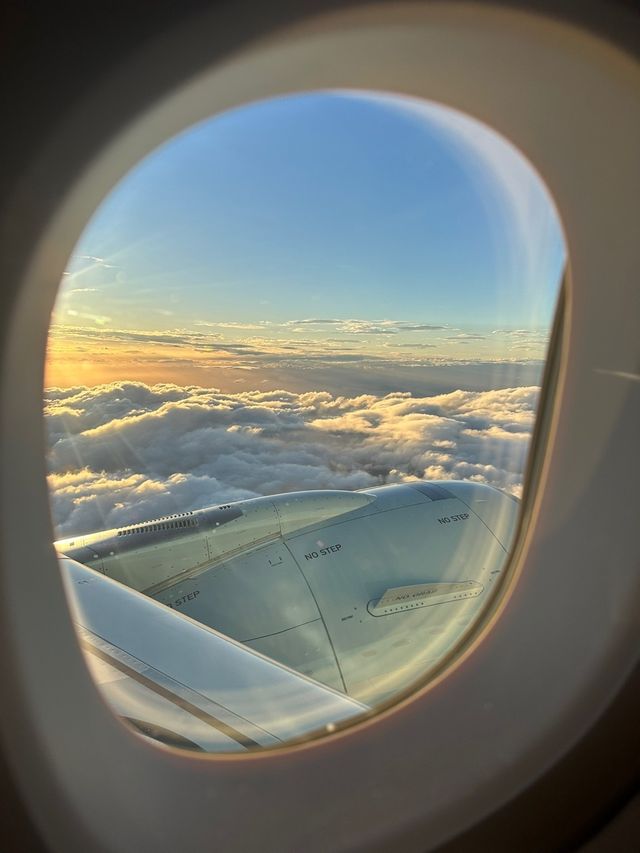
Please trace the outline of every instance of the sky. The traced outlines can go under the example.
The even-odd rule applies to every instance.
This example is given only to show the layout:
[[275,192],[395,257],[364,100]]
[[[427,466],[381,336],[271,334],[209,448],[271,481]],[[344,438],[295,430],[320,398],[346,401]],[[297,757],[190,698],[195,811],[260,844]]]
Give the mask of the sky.
[[275,99],[224,113],[165,143],[122,179],[98,208],[69,259],[52,319],[44,394],[52,514],[59,538],[234,500],[301,489],[332,488],[355,489],[418,479],[473,479],[520,495],[551,322],[565,259],[562,229],[546,188],[531,166],[512,145],[479,122],[434,104],[377,93],[319,92]]
[[469,365],[469,388],[530,384],[538,379],[564,262],[564,245],[559,219],[542,181],[516,148],[485,126],[452,110],[413,99],[344,91],[291,95],[233,110],[202,123],[164,144],[124,177],[96,211],[69,260],[52,319],[46,385],[65,387],[123,381],[188,384],[233,391],[289,389],[299,393],[320,389],[352,395],[407,390],[420,394],[460,387],[460,365]]

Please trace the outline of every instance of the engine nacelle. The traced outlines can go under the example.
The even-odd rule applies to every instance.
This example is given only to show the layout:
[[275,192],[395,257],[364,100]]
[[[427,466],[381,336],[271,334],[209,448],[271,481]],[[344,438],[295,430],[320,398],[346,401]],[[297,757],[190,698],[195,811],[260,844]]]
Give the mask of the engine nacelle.
[[438,665],[476,621],[505,565],[518,514],[518,501],[493,488],[473,482],[417,482],[356,492],[323,491],[294,493],[244,501],[157,520],[56,544],[66,554],[315,679],[371,705],[390,697]]

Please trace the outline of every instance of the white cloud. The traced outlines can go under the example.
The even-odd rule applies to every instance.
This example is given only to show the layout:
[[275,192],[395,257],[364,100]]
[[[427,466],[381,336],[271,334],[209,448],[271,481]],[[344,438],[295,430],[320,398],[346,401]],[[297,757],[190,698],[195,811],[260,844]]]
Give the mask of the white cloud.
[[418,323],[402,320],[383,320],[323,318],[305,318],[280,322],[264,320],[256,322],[224,322],[194,321],[194,326],[231,329],[284,329],[309,327],[314,331],[321,332],[325,326],[335,327],[337,331],[348,333],[369,334],[394,334],[402,332],[423,332],[438,331],[448,329],[448,325],[436,325],[424,323]]
[[396,349],[430,349],[437,348],[436,344],[418,342],[404,343],[399,343],[395,342],[385,342],[384,345],[385,348]]
[[417,398],[406,392],[385,395],[335,396],[327,392],[294,393],[286,391],[223,393],[215,389],[123,382],[89,388],[49,389],[45,394],[45,413],[50,441],[49,468],[53,514],[59,536],[71,535],[232,500],[299,489],[334,488],[355,489],[419,478],[443,479],[468,478],[493,484],[512,493],[519,494],[538,395],[536,386],[480,392],[463,391]]
[[350,319],[342,321],[330,321],[333,322],[340,322],[339,329],[347,333],[352,333],[369,335],[374,334],[384,334],[389,335],[404,332],[420,332],[439,331],[448,328],[447,326],[421,323],[412,323],[408,321],[396,320],[386,320],[374,321],[359,319]]

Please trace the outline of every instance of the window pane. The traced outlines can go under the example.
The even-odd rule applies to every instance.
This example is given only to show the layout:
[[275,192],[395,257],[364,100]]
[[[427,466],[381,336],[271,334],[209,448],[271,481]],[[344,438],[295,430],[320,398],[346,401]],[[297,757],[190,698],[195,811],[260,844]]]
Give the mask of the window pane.
[[328,730],[368,713],[429,679],[477,628],[502,578],[512,545],[549,334],[565,261],[562,229],[546,187],[526,159],[503,138],[471,118],[435,104],[378,93],[336,91],[294,95],[253,104],[214,117],[161,146],[114,188],[90,221],[68,263],[51,324],[44,402],[49,442],[50,494],[61,562],[87,662],[114,709],[145,737],[193,749],[220,751],[262,748]]

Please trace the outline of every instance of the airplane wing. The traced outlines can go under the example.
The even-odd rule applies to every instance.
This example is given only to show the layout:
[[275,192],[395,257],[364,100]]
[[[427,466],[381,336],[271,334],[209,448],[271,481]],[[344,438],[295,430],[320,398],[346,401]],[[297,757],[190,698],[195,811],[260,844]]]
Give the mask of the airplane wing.
[[268,747],[322,730],[332,730],[338,723],[367,712],[369,707],[311,679],[99,573],[71,559],[59,557],[70,604],[88,666],[110,706],[147,738],[198,751],[239,751]]
[[[509,496],[480,482],[415,482],[373,488],[364,492],[321,490],[267,496],[177,514],[55,542],[59,554],[97,571],[97,577],[119,582],[116,587],[105,586],[101,597],[123,595],[127,601],[160,603],[166,619],[175,611],[192,619],[188,625],[210,628],[239,654],[258,653],[274,667],[276,660],[289,679],[309,678],[317,691],[323,684],[329,691],[317,711],[346,694],[370,707],[393,696],[438,665],[474,622],[498,584],[518,515],[518,503]],[[112,636],[120,605],[105,611],[100,604],[84,627],[105,638]],[[144,648],[143,661],[156,651],[156,646]],[[125,642],[140,643],[139,631]],[[238,713],[242,716],[243,701],[237,700]],[[128,598],[130,590],[144,595]],[[247,717],[254,721],[252,704]],[[94,628],[100,618],[102,630]]]

